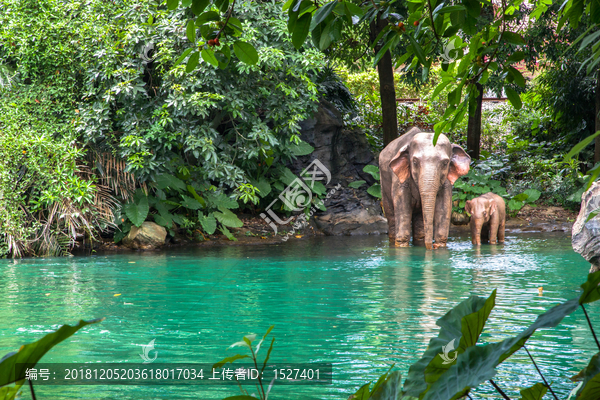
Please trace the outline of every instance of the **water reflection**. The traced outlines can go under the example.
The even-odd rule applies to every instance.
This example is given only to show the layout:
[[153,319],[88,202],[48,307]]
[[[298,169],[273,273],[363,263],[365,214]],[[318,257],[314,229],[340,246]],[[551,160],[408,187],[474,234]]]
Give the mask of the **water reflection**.
[[[108,317],[102,324],[85,329],[44,357],[46,362],[138,362],[140,346],[155,338],[161,362],[214,362],[234,353],[226,348],[247,333],[262,334],[268,326],[275,323],[273,361],[323,361],[335,364],[336,380],[334,387],[308,387],[301,397],[309,399],[342,398],[395,363],[406,373],[408,366],[417,360],[439,328],[434,324],[448,309],[471,295],[487,296],[498,287],[497,306],[481,338],[496,341],[520,331],[538,315],[560,301],[574,297],[589,265],[571,250],[569,238],[551,236],[509,237],[505,245],[473,247],[467,237],[450,240],[447,249],[401,248],[389,247],[386,237],[348,238],[323,238],[297,241],[275,246],[205,248],[183,252],[146,255],[139,253],[60,259],[0,260],[0,295],[4,298],[0,310],[0,351],[9,352],[64,323],[71,323],[81,318]],[[529,346],[539,364],[548,370],[560,394],[569,392],[564,377],[582,367],[593,351],[593,342],[580,315],[574,315],[557,329],[536,333]],[[535,383],[537,378],[522,354],[518,353],[497,374],[508,388],[523,382]],[[128,388],[116,394],[110,388],[92,387],[88,397],[158,398],[174,397],[173,388]],[[178,389],[176,397],[223,398],[223,391],[198,392],[199,388]],[[81,394],[70,388],[46,388],[47,397],[80,398]],[[590,313],[599,324],[599,307],[592,305]],[[543,296],[537,295],[539,286],[544,286]],[[299,398],[297,391],[286,398]]]

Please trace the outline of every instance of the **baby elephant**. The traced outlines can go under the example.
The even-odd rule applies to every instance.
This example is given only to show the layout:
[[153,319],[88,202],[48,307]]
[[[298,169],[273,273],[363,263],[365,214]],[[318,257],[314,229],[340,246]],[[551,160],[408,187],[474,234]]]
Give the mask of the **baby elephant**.
[[483,239],[484,243],[489,238],[489,244],[504,243],[505,235],[505,203],[503,198],[491,192],[489,192],[466,202],[465,209],[471,216],[470,224],[472,235],[472,243],[475,245],[480,245]]

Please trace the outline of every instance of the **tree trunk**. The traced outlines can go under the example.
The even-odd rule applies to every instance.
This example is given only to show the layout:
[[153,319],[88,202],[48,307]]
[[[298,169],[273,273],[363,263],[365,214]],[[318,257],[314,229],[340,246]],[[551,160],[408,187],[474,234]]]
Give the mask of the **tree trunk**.
[[[382,117],[383,143],[384,147],[398,137],[398,127],[396,109],[396,97],[394,81],[394,73],[392,60],[390,52],[387,51],[377,65],[380,87],[380,95],[382,111]],[[388,23],[387,19],[382,19],[378,16],[370,25],[370,39],[372,43],[381,31]],[[380,49],[381,46],[376,45],[374,49],[376,55]]]
[[467,153],[470,155],[471,159],[478,160],[480,156],[481,123],[483,92],[483,86],[476,82],[476,87],[479,92],[479,95],[476,100],[476,107],[474,113],[469,111],[467,133]]
[[[599,115],[600,111],[600,69],[599,67],[597,74],[596,86],[595,91],[595,132],[600,131],[600,119]],[[595,163],[600,162],[600,136],[596,136],[595,141],[595,150],[594,161]]]

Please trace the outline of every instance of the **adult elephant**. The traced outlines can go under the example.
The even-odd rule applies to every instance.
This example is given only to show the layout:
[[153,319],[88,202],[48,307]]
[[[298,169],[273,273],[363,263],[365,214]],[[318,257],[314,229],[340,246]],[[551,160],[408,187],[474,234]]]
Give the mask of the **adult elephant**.
[[427,249],[445,247],[449,230],[452,205],[452,186],[459,177],[468,173],[471,159],[461,147],[451,143],[445,135],[441,134],[433,147],[433,133],[424,132],[417,128],[412,128],[406,133],[393,141],[380,153],[379,160],[384,211],[388,221],[390,240],[394,241],[396,246],[409,246],[412,228],[413,243],[418,244],[424,242]]

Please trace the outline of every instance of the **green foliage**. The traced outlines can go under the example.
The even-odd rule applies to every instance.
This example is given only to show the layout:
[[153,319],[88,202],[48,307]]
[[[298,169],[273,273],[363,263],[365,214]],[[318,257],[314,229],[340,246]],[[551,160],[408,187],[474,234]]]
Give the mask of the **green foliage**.
[[[380,176],[379,167],[372,165],[366,165],[363,169],[363,171],[369,174],[373,177],[376,182],[367,189],[367,193],[376,198],[380,199],[382,198],[380,180]],[[348,186],[356,189],[362,186],[367,181],[361,180],[351,182]]]
[[401,375],[399,371],[391,371],[394,366],[394,364],[386,373],[380,376],[378,380],[371,390],[371,382],[364,385],[354,394],[350,396],[348,400],[394,400],[400,398],[402,385],[401,384]]
[[115,235],[114,239],[116,243],[120,242],[134,225],[139,227],[148,217],[152,217],[157,224],[163,226],[173,237],[176,224],[184,228],[189,236],[193,236],[196,230],[200,230],[209,235],[213,235],[218,228],[229,240],[237,240],[227,228],[239,228],[243,226],[242,221],[229,209],[237,209],[239,206],[238,202],[221,192],[214,186],[199,183],[189,177],[184,180],[172,175],[163,174],[156,176],[156,182],[151,184],[149,193],[138,189],[130,202],[124,205],[119,213],[117,223],[119,230]]
[[50,111],[55,108],[51,99],[56,94],[43,88],[30,88],[19,86],[19,93],[6,92],[0,94],[0,257],[7,255],[15,257],[26,255],[62,255],[72,248],[78,233],[85,232],[92,233],[97,226],[107,225],[107,221],[102,219],[96,208],[103,205],[98,200],[94,180],[88,178],[79,162],[85,156],[85,151],[74,144],[75,134],[62,114],[64,107],[54,113]]
[[[241,341],[232,344],[229,348],[240,347],[244,347],[248,349],[250,353],[250,356],[237,354],[233,356],[227,357],[211,366],[213,370],[221,368],[228,363],[232,363],[240,359],[251,358],[255,367],[259,369],[258,354],[265,340],[274,327],[274,325],[270,326],[265,334],[255,346],[251,345],[256,339],[256,335],[253,334],[244,336]],[[271,389],[273,385],[271,383],[267,388],[266,385],[259,377],[258,394],[258,398],[262,400],[267,400]],[[247,392],[242,385],[238,385],[243,394],[238,396],[229,397],[223,400],[235,400],[257,399]],[[275,338],[273,337],[262,364],[260,371],[262,376],[262,372],[267,367],[270,356],[273,349]]]
[[[13,399],[18,389],[23,383],[26,376],[26,369],[33,366],[51,349],[56,345],[71,336],[85,326],[103,321],[104,318],[87,321],[80,320],[78,324],[74,326],[66,325],[61,326],[57,331],[48,334],[39,340],[35,342],[24,345],[16,352],[11,352],[0,359],[0,395],[7,394],[9,399]],[[1,388],[12,383],[17,383],[16,388]]]

